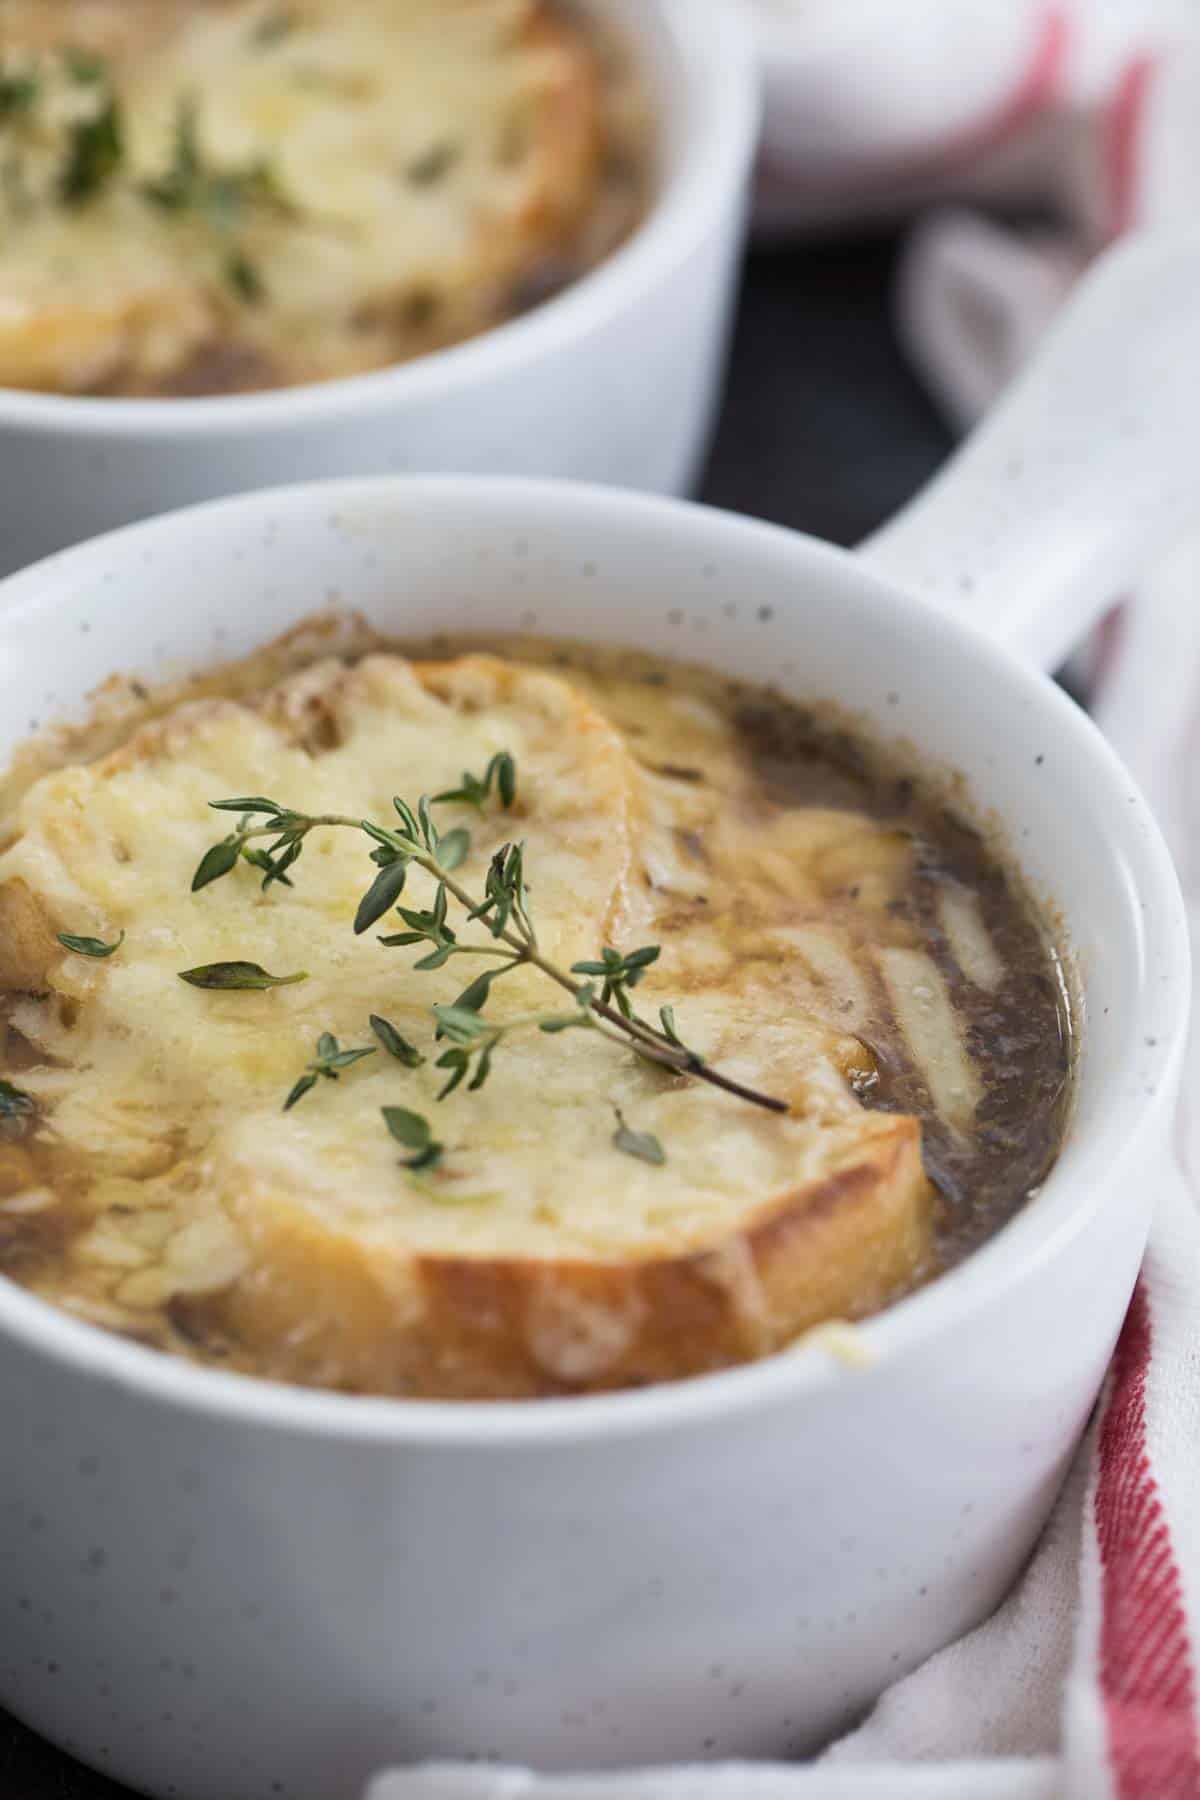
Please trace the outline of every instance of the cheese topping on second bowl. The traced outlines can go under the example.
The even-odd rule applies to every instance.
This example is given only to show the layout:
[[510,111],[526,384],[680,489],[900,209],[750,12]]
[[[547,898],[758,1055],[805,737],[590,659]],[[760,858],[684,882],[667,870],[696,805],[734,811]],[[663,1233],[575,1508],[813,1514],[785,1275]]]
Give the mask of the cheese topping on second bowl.
[[281,385],[361,372],[470,336],[550,291],[617,243],[638,215],[641,125],[623,53],[577,16],[541,0],[91,0],[0,0],[0,385],[78,392],[199,393]]

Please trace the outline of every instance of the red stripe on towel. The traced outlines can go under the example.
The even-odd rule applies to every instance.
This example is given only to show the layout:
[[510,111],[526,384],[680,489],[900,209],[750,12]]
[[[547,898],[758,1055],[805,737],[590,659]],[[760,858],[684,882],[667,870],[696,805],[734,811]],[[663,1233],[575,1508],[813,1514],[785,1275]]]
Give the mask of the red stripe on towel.
[[1148,99],[1155,71],[1155,60],[1148,55],[1134,59],[1123,74],[1104,118],[1103,135],[1103,155],[1108,201],[1108,229],[1114,238],[1135,227],[1138,195],[1140,144]]
[[1102,691],[1115,665],[1123,644],[1125,619],[1124,602],[1111,608],[1093,632],[1088,648],[1086,681],[1090,700],[1094,700]]
[[1095,1516],[1101,1567],[1101,1613],[1099,1675],[1117,1800],[1196,1800],[1200,1794],[1200,1756],[1195,1727],[1195,1680],[1179,1569],[1147,1448],[1146,1385],[1152,1345],[1152,1324],[1144,1287],[1138,1282],[1114,1356],[1108,1400],[1100,1437]]

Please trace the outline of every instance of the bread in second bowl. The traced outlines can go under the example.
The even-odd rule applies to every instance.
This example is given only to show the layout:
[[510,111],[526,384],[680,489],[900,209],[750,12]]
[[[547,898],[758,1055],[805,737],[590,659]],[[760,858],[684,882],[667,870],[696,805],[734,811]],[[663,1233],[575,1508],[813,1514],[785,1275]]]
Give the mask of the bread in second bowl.
[[582,19],[544,0],[170,0],[0,0],[0,149],[10,176],[0,194],[0,385],[73,393],[148,395],[219,393],[308,382],[367,371],[458,341],[505,319],[603,254],[634,222],[634,180],[619,219],[611,170],[639,135],[623,126],[622,80],[609,75],[609,51]]

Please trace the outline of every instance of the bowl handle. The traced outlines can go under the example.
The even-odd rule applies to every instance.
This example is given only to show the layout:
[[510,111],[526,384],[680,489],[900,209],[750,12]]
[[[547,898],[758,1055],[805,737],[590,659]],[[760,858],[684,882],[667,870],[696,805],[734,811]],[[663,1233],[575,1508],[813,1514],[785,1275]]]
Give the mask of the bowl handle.
[[1106,252],[1073,295],[1023,374],[927,489],[861,547],[860,554],[879,574],[943,610],[970,617],[984,630],[1044,667],[1053,668],[1081,635],[1191,522],[1200,524],[1200,233],[1137,236]]

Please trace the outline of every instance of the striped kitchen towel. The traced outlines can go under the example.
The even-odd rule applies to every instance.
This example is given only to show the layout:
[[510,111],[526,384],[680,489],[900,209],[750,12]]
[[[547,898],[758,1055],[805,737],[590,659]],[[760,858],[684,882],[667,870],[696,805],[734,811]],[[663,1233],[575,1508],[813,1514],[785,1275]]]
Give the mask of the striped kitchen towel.
[[[793,237],[855,222],[901,218],[945,200],[1111,210],[1107,157],[1123,162],[1122,136],[1135,132],[1145,66],[1171,58],[1175,44],[1196,30],[1196,0],[928,0],[902,9],[889,0],[750,0],[760,45],[765,105],[756,212],[760,236]],[[1091,140],[1097,118],[1115,131],[1096,157]]]

